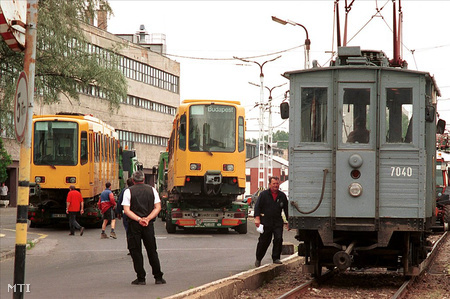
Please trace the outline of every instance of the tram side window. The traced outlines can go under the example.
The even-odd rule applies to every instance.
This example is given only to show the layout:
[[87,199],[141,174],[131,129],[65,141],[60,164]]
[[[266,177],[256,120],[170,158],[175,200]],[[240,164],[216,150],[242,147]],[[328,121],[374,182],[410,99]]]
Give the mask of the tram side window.
[[82,166],[88,162],[88,144],[87,133],[86,131],[82,131],[81,134],[80,154],[80,160]]
[[244,119],[241,115],[238,120],[238,148],[239,152],[242,152],[244,150],[245,146],[245,138],[244,133],[245,135]]
[[301,142],[327,142],[327,88],[302,88],[301,97]]
[[370,106],[370,88],[344,88],[344,94],[342,114],[342,141],[345,143],[350,143],[367,144],[370,140],[370,124],[369,120]]
[[386,91],[386,141],[389,143],[411,143],[412,141],[413,119],[412,88],[388,88]]
[[99,147],[100,143],[99,138],[99,134],[97,133],[95,133],[95,162],[98,162],[99,160]]
[[181,115],[178,129],[179,147],[180,150],[186,150],[186,115],[184,114],[182,115]]

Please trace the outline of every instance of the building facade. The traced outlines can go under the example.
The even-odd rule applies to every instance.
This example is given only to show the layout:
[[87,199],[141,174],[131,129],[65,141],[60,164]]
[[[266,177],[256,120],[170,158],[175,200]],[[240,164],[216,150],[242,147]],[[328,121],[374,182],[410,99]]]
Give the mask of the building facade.
[[[154,180],[153,168],[157,165],[160,151],[165,151],[171,131],[173,119],[180,102],[180,64],[164,56],[165,48],[164,40],[160,40],[157,45],[152,44],[146,36],[146,32],[143,26],[135,33],[122,36],[131,36],[131,40],[106,32],[106,20],[102,22],[98,21],[99,27],[83,23],[83,28],[90,46],[89,50],[98,53],[108,49],[117,48],[116,54],[120,56],[120,68],[125,76],[128,84],[127,98],[123,99],[118,110],[111,111],[107,100],[102,97],[102,93],[93,86],[85,90],[80,90],[79,101],[61,96],[59,104],[43,105],[36,97],[34,101],[34,115],[40,115],[55,114],[59,112],[90,114],[115,128],[118,133],[120,143],[124,148],[136,150],[138,159],[143,165],[147,183],[153,184]],[[17,202],[17,192],[19,164],[20,146],[10,134],[3,132],[1,137],[4,141],[6,149],[12,157],[13,162],[8,169],[8,179],[6,183],[9,188],[11,200],[10,205],[15,206]]]

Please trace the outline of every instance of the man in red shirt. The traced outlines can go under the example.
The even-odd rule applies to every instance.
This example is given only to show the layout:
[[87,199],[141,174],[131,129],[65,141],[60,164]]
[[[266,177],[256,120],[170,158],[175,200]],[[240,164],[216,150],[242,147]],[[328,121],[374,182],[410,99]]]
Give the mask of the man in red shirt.
[[81,227],[79,223],[76,221],[76,217],[79,211],[81,215],[84,213],[84,202],[82,196],[80,192],[76,190],[74,185],[70,185],[70,190],[67,196],[67,203],[66,212],[69,216],[69,225],[70,231],[69,235],[74,235],[74,229],[80,230],[80,236],[82,236],[84,232],[84,227]]

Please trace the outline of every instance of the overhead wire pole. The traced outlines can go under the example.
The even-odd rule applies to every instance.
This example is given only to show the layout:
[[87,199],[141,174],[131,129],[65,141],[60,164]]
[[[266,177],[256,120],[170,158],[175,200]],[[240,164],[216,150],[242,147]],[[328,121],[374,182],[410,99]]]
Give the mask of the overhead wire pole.
[[268,60],[261,64],[255,61],[251,61],[237,57],[233,58],[246,62],[253,63],[257,64],[260,68],[260,101],[259,106],[260,110],[259,123],[259,144],[258,149],[259,147],[258,164],[258,189],[265,189],[267,186],[266,165],[265,167],[266,155],[265,151],[264,130],[264,105],[265,107],[264,98],[264,77],[263,68],[266,63],[271,62],[281,57],[281,55],[269,60]]
[[36,42],[38,10],[38,0],[28,0],[27,7],[27,20],[24,59],[24,70],[28,79],[28,107],[26,107],[28,115],[27,120],[25,125],[24,138],[20,148],[19,176],[18,197],[16,229],[16,240],[14,270],[14,287],[13,299],[23,298],[25,289],[25,264],[27,237],[27,226],[29,195],[30,165],[31,151],[31,135],[33,108],[35,67],[36,51]]
[[269,110],[269,119],[268,140],[268,157],[267,161],[268,177],[274,176],[273,175],[273,144],[272,146],[273,140],[273,134],[272,113],[272,91],[276,88],[284,85],[287,83],[283,83],[283,84],[272,87],[273,88],[266,87],[269,91],[268,112]]
[[[267,152],[267,176],[269,177],[273,176],[273,149],[272,145],[273,141],[273,133],[272,112],[272,92],[275,88],[280,87],[286,84],[287,83],[284,83],[270,88],[266,86],[265,87],[269,92],[268,108],[269,116],[268,125]],[[250,82],[248,83],[259,87],[260,87],[260,85]]]

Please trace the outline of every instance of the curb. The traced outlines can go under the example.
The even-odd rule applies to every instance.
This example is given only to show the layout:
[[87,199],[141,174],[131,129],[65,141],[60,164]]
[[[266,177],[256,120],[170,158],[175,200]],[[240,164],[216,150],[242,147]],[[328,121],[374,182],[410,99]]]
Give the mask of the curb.
[[168,299],[179,299],[188,297],[196,299],[207,298],[232,298],[237,296],[244,290],[248,289],[253,290],[260,287],[285,271],[299,266],[303,259],[296,254],[294,254],[282,260],[284,264],[267,264],[255,269],[250,270],[222,279],[203,285],[193,289],[176,294],[165,298]]
[[[15,256],[15,246],[14,249],[12,249],[3,253],[1,253],[0,258],[0,262],[1,262],[10,258],[16,257]],[[40,242],[41,239],[40,238],[36,238],[37,239],[33,239],[31,242],[35,245]],[[29,250],[31,246],[27,241],[26,248],[26,250]]]

